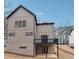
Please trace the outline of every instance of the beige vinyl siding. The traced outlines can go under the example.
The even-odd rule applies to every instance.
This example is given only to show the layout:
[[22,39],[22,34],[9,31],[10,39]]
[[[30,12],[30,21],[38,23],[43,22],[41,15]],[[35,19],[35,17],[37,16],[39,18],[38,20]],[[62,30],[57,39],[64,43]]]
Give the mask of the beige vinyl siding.
[[[48,35],[48,39],[53,38],[54,38],[54,32],[53,28],[54,30],[54,25],[36,25],[35,17],[27,11],[25,9],[21,8],[19,8],[12,16],[11,15],[9,19],[8,17],[8,36],[7,49],[9,52],[13,52],[18,54],[31,55],[31,56],[35,55],[35,50],[34,39],[41,39],[41,35]],[[15,21],[26,21],[26,27],[18,27],[20,28],[15,27]],[[9,36],[9,33],[15,33],[15,36]],[[31,31],[32,35],[26,35],[26,33],[30,33]],[[27,47],[25,48],[19,48],[21,47]],[[51,48],[50,46],[49,51]],[[50,51],[49,52],[50,54]]]
[[54,38],[54,29],[53,31],[54,25],[37,25],[37,38],[40,39],[41,37],[41,35],[48,35],[48,38]]
[[[34,49],[33,51],[34,47],[34,28],[33,27],[37,26],[33,23],[35,23],[35,19],[33,15],[32,15],[28,12],[22,8],[21,8],[15,12],[8,20],[8,34],[14,32],[15,32],[15,37],[12,37],[8,36],[7,50],[11,52],[13,52],[21,54],[29,55],[33,55],[34,51],[33,53]],[[20,21],[21,20],[25,20],[26,22],[26,27],[15,28],[15,21]],[[30,36],[26,36],[26,32],[33,32],[33,35]],[[26,49],[18,48],[20,47],[23,46],[28,47]]]

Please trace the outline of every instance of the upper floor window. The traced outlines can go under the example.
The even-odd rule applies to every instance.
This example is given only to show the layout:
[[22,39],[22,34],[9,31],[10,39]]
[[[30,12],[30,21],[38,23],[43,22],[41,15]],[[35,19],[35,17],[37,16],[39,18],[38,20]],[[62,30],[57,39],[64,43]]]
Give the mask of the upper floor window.
[[22,27],[26,27],[26,21],[24,20],[20,21],[15,21],[15,27],[17,28]]

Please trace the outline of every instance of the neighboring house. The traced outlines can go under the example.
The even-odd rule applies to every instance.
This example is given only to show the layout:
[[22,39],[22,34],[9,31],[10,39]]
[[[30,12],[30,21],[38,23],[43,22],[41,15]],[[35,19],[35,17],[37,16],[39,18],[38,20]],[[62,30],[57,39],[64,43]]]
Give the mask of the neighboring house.
[[7,17],[8,21],[8,35],[7,39],[8,37],[7,45],[7,49],[9,52],[18,53],[16,54],[21,54],[25,55],[34,56],[38,54],[50,53],[49,54],[55,53],[54,48],[53,42],[54,40],[54,29],[53,31],[54,27],[54,23],[37,23],[37,20],[35,14],[34,14],[30,11],[21,5],[17,8]]
[[69,38],[69,45],[70,47],[74,47],[74,30],[70,33]]

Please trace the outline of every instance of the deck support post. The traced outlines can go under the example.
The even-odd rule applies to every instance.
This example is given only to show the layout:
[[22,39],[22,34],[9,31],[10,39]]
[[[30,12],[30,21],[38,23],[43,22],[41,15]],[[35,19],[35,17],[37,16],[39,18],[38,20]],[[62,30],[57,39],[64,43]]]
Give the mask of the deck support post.
[[58,38],[57,40],[57,57],[59,57],[59,51],[58,42]]
[[37,55],[37,46],[35,46],[36,50],[36,57]]

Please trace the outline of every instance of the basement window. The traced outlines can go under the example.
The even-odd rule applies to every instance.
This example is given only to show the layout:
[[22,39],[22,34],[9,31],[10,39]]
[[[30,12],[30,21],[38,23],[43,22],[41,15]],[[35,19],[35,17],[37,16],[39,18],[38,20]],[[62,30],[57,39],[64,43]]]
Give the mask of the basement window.
[[18,48],[25,49],[28,47],[22,46]]

